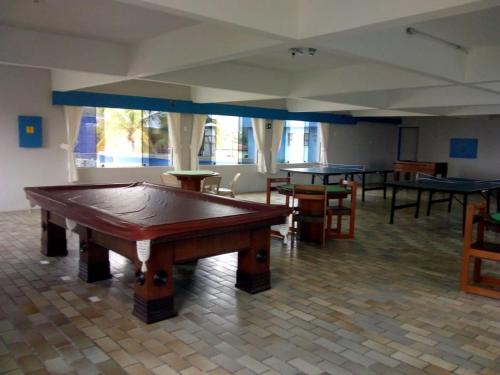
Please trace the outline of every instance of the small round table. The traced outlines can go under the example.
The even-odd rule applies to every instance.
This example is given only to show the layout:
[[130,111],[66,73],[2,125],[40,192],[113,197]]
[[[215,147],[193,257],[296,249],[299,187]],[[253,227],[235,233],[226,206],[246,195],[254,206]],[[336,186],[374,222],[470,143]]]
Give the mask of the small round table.
[[212,176],[217,176],[220,174],[214,171],[202,170],[178,170],[176,171],[169,171],[168,174],[175,176],[179,180],[181,184],[181,188],[187,190],[197,191],[201,191],[201,182],[204,178]]

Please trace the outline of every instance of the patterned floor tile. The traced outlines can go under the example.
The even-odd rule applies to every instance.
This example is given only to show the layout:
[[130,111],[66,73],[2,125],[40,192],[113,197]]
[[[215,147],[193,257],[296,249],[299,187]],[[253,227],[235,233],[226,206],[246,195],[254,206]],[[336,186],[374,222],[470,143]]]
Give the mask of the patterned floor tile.
[[[78,235],[68,236],[69,256],[49,259],[40,254],[40,219],[37,210],[0,213],[0,373],[104,374],[277,374],[464,374],[500,375],[500,301],[461,293],[458,288],[461,249],[460,206],[456,205],[449,216],[443,207],[433,209],[433,215],[415,220],[411,210],[397,211],[395,225],[388,224],[389,201],[372,192],[358,208],[356,233],[354,240],[332,240],[323,248],[291,238],[286,243],[272,238],[271,260],[272,290],[253,295],[234,289],[237,255],[231,254],[200,260],[196,266],[184,265],[176,268],[174,276],[178,317],[147,326],[132,316],[134,272],[128,260],[112,252],[110,257],[113,279],[88,285],[78,278]],[[264,194],[241,194],[239,198],[263,202]],[[486,264],[485,271],[500,274],[500,264]],[[401,199],[412,199],[412,194],[401,193]],[[272,196],[275,203],[282,202],[281,196]]]

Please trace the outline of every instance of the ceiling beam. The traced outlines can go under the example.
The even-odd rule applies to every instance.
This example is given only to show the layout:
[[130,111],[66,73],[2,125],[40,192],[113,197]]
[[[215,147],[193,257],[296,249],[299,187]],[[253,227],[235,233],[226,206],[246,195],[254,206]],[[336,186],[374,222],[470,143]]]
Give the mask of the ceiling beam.
[[311,99],[323,101],[328,101],[336,103],[342,103],[357,106],[361,106],[371,108],[377,108],[386,109],[388,105],[388,97],[386,91],[379,91],[375,92],[368,92],[356,93],[329,95],[319,96]]
[[205,1],[195,0],[118,0],[123,2],[141,6],[213,24],[219,24],[243,30],[257,32],[261,34],[284,39],[297,38],[298,34],[298,10],[297,0],[282,0],[264,1],[242,0],[227,0]]
[[466,116],[489,115],[496,115],[500,114],[500,105],[478,105],[476,106],[463,106],[455,108],[450,108],[447,114],[450,116]]
[[182,70],[158,75],[149,76],[145,79],[161,82],[166,82],[185,85],[207,87],[228,90],[241,91],[276,97],[284,97],[288,95],[289,89],[289,75],[283,72],[232,63],[220,63],[200,67],[193,69]]
[[281,41],[262,36],[252,35],[238,31],[228,32],[227,28],[205,24],[200,24],[172,31],[139,43],[132,47],[129,74],[137,78],[177,70],[191,68],[244,56],[260,50],[281,44]]
[[240,91],[219,89],[214,88],[198,87],[191,87],[191,100],[196,103],[226,103],[233,102],[252,101],[259,100],[276,99],[276,97],[274,96],[265,95]]
[[475,48],[470,51],[467,58],[466,77],[465,81],[469,83],[491,81],[500,81],[500,47],[484,47],[480,48]]
[[356,106],[342,103],[338,103],[323,101],[314,100],[300,99],[289,98],[285,100],[288,111],[293,112],[325,112],[346,111],[368,109],[368,107]]
[[113,83],[127,80],[127,77],[123,76],[108,75],[95,73],[89,73],[83,72],[53,69],[51,72],[52,90],[59,91],[79,90],[81,89]]
[[435,116],[432,114],[417,112],[402,111],[390,110],[381,110],[375,109],[373,110],[356,110],[351,112],[352,115],[356,117],[410,117],[431,116]]
[[344,93],[362,92],[412,87],[430,87],[448,85],[446,81],[440,80],[415,73],[380,64],[370,63],[346,66],[333,69],[328,69],[311,72],[298,73],[294,75],[291,84],[290,96],[295,97],[312,97],[322,95],[328,95]]
[[115,43],[60,35],[17,28],[4,25],[0,25],[0,63],[35,67],[63,69],[113,75],[126,75],[128,67],[128,50],[126,45]]
[[325,35],[350,32],[371,31],[382,28],[406,26],[413,23],[480,10],[498,5],[497,0],[445,0],[433,1],[395,0],[352,0],[348,1],[342,0],[299,0],[299,38],[303,39]]
[[500,104],[500,94],[490,92],[480,89],[462,86],[452,86],[450,87],[445,87],[421,89],[403,90],[394,90],[387,93],[388,99],[388,109],[401,109],[442,107],[476,105],[489,105]]
[[337,52],[350,54],[370,60],[407,70],[423,74],[432,77],[457,83],[465,81],[466,54],[462,51],[417,35],[406,34],[406,27],[399,27],[381,30],[361,35],[355,34],[340,36],[328,40],[324,39],[320,42],[323,47]]

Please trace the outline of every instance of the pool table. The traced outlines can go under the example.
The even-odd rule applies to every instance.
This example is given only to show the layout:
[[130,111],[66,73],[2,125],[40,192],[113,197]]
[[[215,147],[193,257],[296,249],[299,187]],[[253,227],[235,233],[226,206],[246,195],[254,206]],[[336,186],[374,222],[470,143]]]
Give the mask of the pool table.
[[133,261],[136,274],[133,314],[148,324],[174,316],[173,265],[230,252],[238,252],[238,265],[236,277],[236,287],[250,293],[256,293],[270,288],[270,226],[283,223],[290,211],[287,207],[248,202],[159,185],[140,182],[127,184],[93,185],[74,185],[25,188],[27,199],[41,208],[42,223],[41,252],[47,256],[63,256],[67,255],[66,228],[79,234],[80,242],[79,277],[88,282],[92,282],[111,278],[109,260],[110,249]]

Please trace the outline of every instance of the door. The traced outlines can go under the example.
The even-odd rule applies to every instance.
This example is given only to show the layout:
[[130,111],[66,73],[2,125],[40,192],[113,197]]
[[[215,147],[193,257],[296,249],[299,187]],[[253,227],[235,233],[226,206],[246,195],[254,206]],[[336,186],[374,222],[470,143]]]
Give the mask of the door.
[[398,160],[405,161],[403,160],[413,161],[417,161],[418,147],[418,135],[419,127],[400,127],[399,130],[398,156]]

